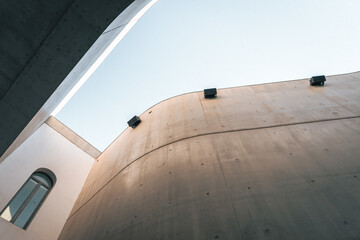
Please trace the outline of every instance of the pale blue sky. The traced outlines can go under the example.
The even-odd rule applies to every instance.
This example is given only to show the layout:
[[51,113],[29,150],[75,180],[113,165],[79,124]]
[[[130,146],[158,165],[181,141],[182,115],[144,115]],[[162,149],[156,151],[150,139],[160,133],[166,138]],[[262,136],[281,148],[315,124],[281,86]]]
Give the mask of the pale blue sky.
[[127,122],[133,115],[139,115],[156,103],[167,98],[187,92],[198,91],[211,87],[221,88],[295,79],[308,78],[314,75],[323,74],[327,75],[360,71],[360,0],[275,0],[269,1],[251,0],[226,0],[222,1],[208,0],[159,0],[143,17],[124,38],[109,56],[57,116],[58,119],[100,150],[104,150],[127,126]]

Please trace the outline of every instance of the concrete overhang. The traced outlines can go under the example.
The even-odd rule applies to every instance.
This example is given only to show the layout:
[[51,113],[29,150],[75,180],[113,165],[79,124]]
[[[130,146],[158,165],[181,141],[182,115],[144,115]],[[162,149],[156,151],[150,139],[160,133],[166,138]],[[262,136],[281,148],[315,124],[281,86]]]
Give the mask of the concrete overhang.
[[4,1],[0,6],[0,143],[0,163],[24,141],[40,126],[47,120],[52,112],[73,88],[94,63],[104,52],[114,40],[139,13],[157,0],[127,0],[123,1],[105,0],[27,1],[22,0],[18,1]]

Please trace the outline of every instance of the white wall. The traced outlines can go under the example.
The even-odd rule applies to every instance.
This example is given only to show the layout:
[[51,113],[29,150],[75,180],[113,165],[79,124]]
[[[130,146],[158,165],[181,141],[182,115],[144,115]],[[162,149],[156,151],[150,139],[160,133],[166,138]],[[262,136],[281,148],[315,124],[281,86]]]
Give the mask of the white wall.
[[48,168],[56,175],[57,181],[35,216],[26,230],[22,229],[0,217],[0,239],[22,240],[31,239],[57,239],[80,192],[92,166],[94,159],[47,125],[43,124],[38,130],[0,164],[0,210],[4,208],[33,172],[40,168]]

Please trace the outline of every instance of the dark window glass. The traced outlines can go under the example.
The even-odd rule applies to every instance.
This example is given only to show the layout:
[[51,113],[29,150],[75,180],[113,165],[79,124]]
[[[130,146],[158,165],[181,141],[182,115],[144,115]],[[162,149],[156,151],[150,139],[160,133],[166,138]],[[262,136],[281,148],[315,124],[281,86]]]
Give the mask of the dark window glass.
[[31,220],[36,213],[41,204],[50,190],[53,184],[51,178],[45,174],[40,172],[36,172],[31,176],[6,207],[1,211],[1,217],[11,222],[20,227],[25,229],[28,225]]

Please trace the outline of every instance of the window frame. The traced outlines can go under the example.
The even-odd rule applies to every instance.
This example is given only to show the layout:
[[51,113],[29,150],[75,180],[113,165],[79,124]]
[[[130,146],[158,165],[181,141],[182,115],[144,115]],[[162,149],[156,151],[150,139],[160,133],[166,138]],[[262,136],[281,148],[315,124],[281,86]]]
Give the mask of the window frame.
[[[8,203],[2,210],[0,213],[0,216],[4,213],[9,206],[17,196],[23,189],[27,183],[31,180],[35,181],[36,183],[35,187],[34,187],[16,212],[11,218],[9,222],[10,222],[20,228],[26,230],[29,225],[47,197],[52,189],[54,187],[56,178],[54,180],[54,174],[50,171],[36,171],[31,174],[31,175],[24,183],[21,188],[17,191]],[[15,222],[23,211],[24,209],[29,203],[32,198],[37,192],[40,188],[41,186],[45,188],[47,190],[45,194],[41,199],[36,207],[33,211],[23,227],[20,227],[15,224]],[[50,179],[51,183],[51,187],[45,184],[33,176],[37,173],[40,173],[45,175],[46,177]],[[49,172],[50,174],[46,173]]]

